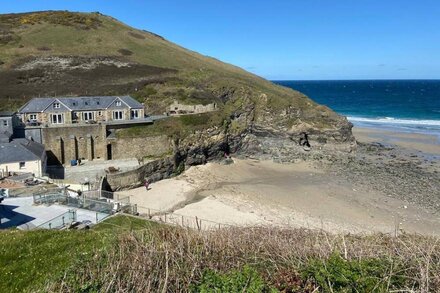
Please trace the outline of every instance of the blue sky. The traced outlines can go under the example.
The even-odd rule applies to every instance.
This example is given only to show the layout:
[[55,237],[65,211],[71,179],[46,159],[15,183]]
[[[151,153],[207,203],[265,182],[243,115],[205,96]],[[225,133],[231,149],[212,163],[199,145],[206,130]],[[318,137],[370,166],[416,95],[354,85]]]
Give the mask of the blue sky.
[[49,10],[96,11],[112,16],[134,27],[155,32],[182,46],[236,65],[269,79],[440,79],[440,1],[436,0],[285,0],[273,1],[203,0],[190,1],[176,0],[123,0],[0,0],[0,13]]

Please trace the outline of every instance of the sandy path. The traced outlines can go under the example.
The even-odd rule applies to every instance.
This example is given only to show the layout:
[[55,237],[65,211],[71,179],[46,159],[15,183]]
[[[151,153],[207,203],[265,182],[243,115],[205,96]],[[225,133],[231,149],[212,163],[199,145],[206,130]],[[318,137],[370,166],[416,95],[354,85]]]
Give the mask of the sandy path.
[[221,223],[241,225],[269,225],[323,229],[334,232],[375,232],[394,233],[397,227],[406,231],[427,234],[440,234],[440,217],[415,206],[409,206],[405,202],[367,190],[362,190],[318,169],[307,163],[287,164],[283,165],[267,161],[235,160],[235,164],[225,165],[212,163],[202,166],[193,167],[177,178],[160,181],[152,185],[152,189],[146,192],[144,187],[123,193],[132,195],[130,200],[139,205],[162,210],[172,210],[181,215],[197,217]]

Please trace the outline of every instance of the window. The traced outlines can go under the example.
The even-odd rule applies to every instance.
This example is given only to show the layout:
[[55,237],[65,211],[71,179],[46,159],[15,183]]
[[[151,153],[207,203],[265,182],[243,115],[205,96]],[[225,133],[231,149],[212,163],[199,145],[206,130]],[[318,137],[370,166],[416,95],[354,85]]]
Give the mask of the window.
[[51,114],[51,123],[54,124],[63,124],[64,122],[64,115],[62,114]]
[[58,109],[60,108],[60,103],[56,102],[53,104],[53,108]]
[[82,113],[83,115],[83,120],[85,121],[94,120],[94,113],[92,112],[84,112]]
[[121,106],[122,102],[121,104],[121,101],[116,101],[116,106]]
[[89,105],[89,102],[86,101],[85,104],[86,106]]
[[6,120],[2,120],[3,122],[3,126],[8,126],[8,121]]
[[98,111],[98,116],[102,116],[102,111]]
[[131,119],[138,119],[139,117],[139,110],[135,109],[134,109],[132,110],[131,111]]
[[123,118],[123,112],[121,111],[114,111],[113,114],[113,119],[116,120],[122,120]]
[[20,169],[24,169],[25,167],[25,162],[19,162],[19,167]]
[[31,121],[36,121],[37,119],[37,114],[31,114],[30,113],[29,118]]

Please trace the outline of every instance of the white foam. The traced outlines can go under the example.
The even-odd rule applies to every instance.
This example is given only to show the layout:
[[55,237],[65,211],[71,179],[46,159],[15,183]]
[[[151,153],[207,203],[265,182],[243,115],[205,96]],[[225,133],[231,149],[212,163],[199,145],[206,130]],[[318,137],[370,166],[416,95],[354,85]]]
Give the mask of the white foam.
[[440,127],[440,120],[426,120],[404,119],[399,119],[391,117],[378,118],[374,118],[356,117],[348,116],[347,119],[352,122],[372,123],[383,124],[393,124],[397,125],[414,126]]

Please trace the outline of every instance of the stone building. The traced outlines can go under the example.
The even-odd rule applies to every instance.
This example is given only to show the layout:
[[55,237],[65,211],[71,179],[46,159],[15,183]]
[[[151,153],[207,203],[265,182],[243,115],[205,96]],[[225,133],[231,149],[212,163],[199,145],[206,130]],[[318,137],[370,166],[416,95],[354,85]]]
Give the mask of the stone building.
[[142,104],[138,102],[130,96],[96,96],[94,97],[67,97],[45,98],[35,98],[20,108],[19,113],[21,120],[28,125],[49,125],[53,126],[71,124],[91,124],[99,122],[104,122],[130,120],[140,119],[144,118],[144,108]]
[[145,124],[153,124],[153,119],[144,115],[144,106],[129,96],[116,97],[112,96],[99,97],[69,97],[47,98],[35,98],[19,109],[19,114],[23,123],[15,130],[18,136],[44,144],[46,148],[49,165],[68,164],[73,160],[110,160],[123,157],[122,150],[117,146],[116,129]]
[[169,114],[173,115],[182,114],[194,114],[210,112],[217,110],[217,106],[216,103],[211,103],[206,105],[200,104],[194,105],[190,105],[182,104],[175,100],[169,107],[168,110]]

